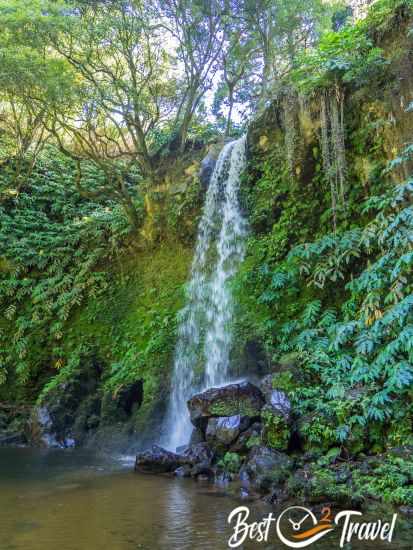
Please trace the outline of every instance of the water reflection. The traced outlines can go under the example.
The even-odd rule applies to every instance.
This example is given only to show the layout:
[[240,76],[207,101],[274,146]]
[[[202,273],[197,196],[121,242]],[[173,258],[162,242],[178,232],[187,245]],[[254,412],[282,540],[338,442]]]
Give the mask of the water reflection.
[[[229,511],[240,504],[238,500],[225,497],[222,489],[189,480],[177,480],[164,477],[134,475],[129,462],[125,468],[122,462],[77,451],[35,451],[27,449],[0,449],[0,550],[218,550],[227,548],[227,541],[231,533],[227,524]],[[399,522],[395,541],[390,545],[385,543],[365,544],[352,544],[351,550],[412,550],[411,521]],[[273,530],[268,544],[251,543],[243,545],[243,549],[280,550],[284,548],[277,540]],[[338,547],[338,540],[329,537],[310,546],[318,550],[331,550]],[[271,509],[261,502],[252,508],[252,514],[259,520]]]

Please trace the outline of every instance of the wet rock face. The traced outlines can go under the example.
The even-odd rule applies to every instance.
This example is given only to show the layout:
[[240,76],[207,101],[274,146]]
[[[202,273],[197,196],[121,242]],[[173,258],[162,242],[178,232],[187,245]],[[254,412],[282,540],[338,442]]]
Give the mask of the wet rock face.
[[31,421],[31,443],[39,446],[52,447],[71,447],[81,443],[89,428],[89,423],[100,411],[100,400],[94,399],[98,383],[97,372],[85,370],[85,372],[81,372],[68,382],[64,382],[53,388],[46,396],[40,406],[34,409]]
[[270,406],[273,410],[281,414],[286,418],[289,418],[291,414],[291,403],[286,393],[277,389],[273,388],[273,375],[270,374],[264,377],[260,384],[260,389],[264,396],[266,404]]
[[156,445],[154,445],[151,450],[140,453],[136,456],[135,467],[136,472],[157,474],[173,472],[179,468],[189,465],[190,461],[187,457],[173,453]]
[[200,443],[204,441],[204,435],[202,431],[198,428],[194,428],[192,432],[190,440],[189,445],[194,445]]
[[268,404],[270,405],[272,409],[277,411],[282,414],[287,418],[289,418],[291,413],[291,403],[289,399],[285,393],[281,391],[277,390],[273,390],[270,395]]
[[249,453],[247,461],[242,470],[243,476],[248,478],[256,489],[262,492],[267,492],[271,489],[284,483],[292,468],[293,464],[290,458],[285,454],[264,446],[254,446]]
[[190,413],[191,421],[195,426],[205,430],[208,423],[208,419],[212,417],[229,417],[238,415],[255,419],[260,416],[260,412],[265,402],[262,392],[255,386],[249,382],[245,382],[240,384],[231,384],[227,386],[219,388],[213,388],[192,397],[188,402],[188,408]]
[[124,386],[117,392],[116,397],[116,403],[118,407],[126,413],[126,415],[130,415],[134,406],[139,407],[143,400],[143,383],[142,379]]
[[133,414],[134,410],[138,409],[142,403],[143,399],[143,380],[137,380],[137,381],[122,386],[115,392],[105,392],[102,397],[101,404],[101,420],[102,424],[111,424],[114,422],[125,422]]
[[47,406],[36,407],[34,412],[37,431],[38,431],[37,438],[38,445],[51,448],[68,448],[76,446],[73,438],[69,436],[65,437],[62,432],[57,433],[58,428],[53,421],[51,414]]
[[206,441],[212,448],[221,446],[228,447],[237,439],[241,432],[247,429],[251,423],[250,417],[241,417],[241,415],[236,415],[228,417],[209,418],[206,430]]
[[217,161],[216,157],[212,152],[208,152],[207,156],[202,160],[199,174],[199,178],[201,183],[202,189],[205,190],[208,188],[212,174],[214,170]]
[[115,392],[104,392],[101,377],[102,369],[97,360],[88,358],[72,375],[69,380],[63,381],[49,390],[38,407],[34,408],[30,421],[30,444],[42,447],[57,447],[64,448],[76,446],[113,446],[118,452],[121,448],[126,448],[132,431],[135,412],[139,409],[143,399],[143,382],[139,380],[123,385]]

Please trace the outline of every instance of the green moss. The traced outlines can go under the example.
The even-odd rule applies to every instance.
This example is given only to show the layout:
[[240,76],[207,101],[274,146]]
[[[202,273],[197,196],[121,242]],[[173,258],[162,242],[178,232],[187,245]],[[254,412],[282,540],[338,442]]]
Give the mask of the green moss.
[[296,389],[299,382],[291,371],[283,371],[285,372],[274,373],[272,380],[272,385],[273,389],[277,389],[288,393]]
[[248,416],[252,418],[259,416],[260,412],[254,405],[252,401],[247,398],[236,399],[232,400],[228,399],[218,400],[214,401],[210,408],[210,414],[213,416],[231,416],[235,415]]
[[183,291],[193,251],[176,241],[172,241],[152,250],[141,251],[130,256],[125,263],[113,266],[116,270],[109,288],[96,299],[92,299],[72,317],[64,334],[62,345],[67,359],[55,376],[50,379],[42,394],[46,394],[66,379],[73,377],[76,370],[83,367],[88,358],[93,357],[101,372],[102,413],[102,426],[118,420],[119,412],[113,404],[112,397],[122,385],[139,380],[143,380],[143,402],[140,409],[135,413],[134,430],[141,433],[155,418],[156,408],[162,406],[169,388],[169,380],[176,335],[176,316],[183,303]]
[[289,443],[291,434],[289,425],[284,416],[280,415],[266,409],[262,414],[262,418],[264,426],[263,437],[265,444],[276,450],[283,451],[287,450]]
[[218,463],[218,466],[226,472],[235,474],[239,472],[241,465],[241,459],[239,455],[228,451]]
[[259,446],[262,442],[261,436],[259,435],[252,435],[248,440],[246,444],[246,446],[249,450],[250,449],[255,446]]

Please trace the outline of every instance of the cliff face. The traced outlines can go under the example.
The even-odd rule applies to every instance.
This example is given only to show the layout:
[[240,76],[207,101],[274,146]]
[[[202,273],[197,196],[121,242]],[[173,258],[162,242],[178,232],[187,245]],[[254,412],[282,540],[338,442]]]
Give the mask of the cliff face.
[[[319,288],[303,283],[298,289],[294,285],[281,301],[269,278],[296,245],[322,238],[336,230],[337,234],[366,223],[369,217],[359,206],[372,195],[385,192],[411,174],[412,165],[409,159],[384,176],[387,164],[397,156],[413,135],[413,114],[407,109],[413,97],[411,18],[407,9],[402,7],[383,23],[371,25],[366,31],[375,48],[381,49],[380,63],[376,63],[356,82],[338,75],[328,86],[320,86],[308,94],[298,93],[292,84],[251,124],[248,134],[248,167],[242,186],[242,203],[249,217],[251,236],[247,258],[233,287],[239,301],[235,325],[236,341],[232,356],[232,372],[243,375],[265,374],[296,359],[282,357],[285,350],[277,338],[284,322],[295,322],[309,304],[318,301],[328,308],[341,307],[348,297],[347,281],[338,277],[335,283]],[[58,435],[61,441],[75,437],[81,443],[112,440],[119,447],[129,440],[145,442],[145,434],[155,434],[167,400],[176,334],[177,314],[183,303],[184,285],[187,279],[205,186],[200,173],[202,159],[208,154],[209,160],[205,166],[210,169],[220,146],[215,144],[209,147],[196,146],[181,159],[166,166],[157,186],[146,190],[144,197],[145,214],[138,238],[129,241],[120,256],[115,255],[105,268],[111,281],[104,292],[83,302],[71,316],[63,332],[62,341],[66,361],[55,370],[52,343],[31,350],[32,376],[22,387],[11,378],[1,391],[4,400],[38,401],[58,423]],[[49,417],[37,411],[31,422],[33,439],[39,441]],[[355,277],[363,267],[364,258],[359,258],[352,263],[353,273],[345,272],[343,277]],[[59,406],[70,411],[62,420]]]
[[[382,50],[383,61],[379,69],[371,71],[364,83],[342,82],[338,77],[336,87],[315,89],[311,96],[300,96],[288,87],[273,104],[257,119],[253,122],[249,131],[250,159],[256,163],[266,158],[271,148],[278,147],[287,161],[293,163],[292,174],[298,185],[308,185],[316,172],[318,162],[322,162],[322,128],[324,123],[322,109],[323,97],[328,94],[337,96],[339,110],[343,110],[344,137],[347,160],[348,179],[358,178],[352,185],[365,185],[372,176],[374,168],[395,158],[411,139],[413,131],[413,119],[412,110],[408,108],[413,99],[413,75],[411,69],[413,61],[412,38],[410,31],[413,22],[407,9],[399,8],[390,20],[368,31],[375,47]],[[411,165],[403,166],[403,177],[410,173]]]
[[360,452],[381,452],[398,443],[412,442],[410,375],[402,383],[397,374],[401,360],[410,373],[411,357],[408,348],[400,344],[411,318],[409,302],[412,286],[411,267],[401,265],[409,255],[409,232],[412,225],[409,178],[412,168],[411,157],[406,151],[413,134],[413,117],[408,106],[413,100],[411,13],[402,5],[385,21],[367,23],[363,30],[371,43],[369,47],[375,58],[373,63],[366,58],[355,71],[340,59],[330,60],[335,70],[308,94],[299,93],[294,86],[285,87],[278,99],[251,126],[249,134],[249,163],[243,190],[243,203],[249,214],[252,232],[248,255],[235,287],[238,294],[239,312],[237,319],[237,360],[244,360],[243,348],[253,349],[262,367],[274,373],[274,388],[293,393],[297,415],[303,417],[300,438],[304,449],[323,454],[335,447],[354,457]]

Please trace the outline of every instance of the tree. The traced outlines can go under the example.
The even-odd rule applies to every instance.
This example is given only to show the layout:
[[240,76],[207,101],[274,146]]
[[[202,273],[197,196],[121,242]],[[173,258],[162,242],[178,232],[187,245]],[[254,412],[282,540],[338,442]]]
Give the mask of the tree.
[[46,66],[42,57],[31,49],[22,47],[17,43],[13,34],[5,28],[0,34],[0,164],[8,163],[13,168],[14,174],[9,186],[18,191],[23,183],[29,178],[39,154],[50,137],[45,127],[48,114],[44,103],[32,100],[32,96],[41,94],[40,82],[48,80],[52,81],[60,70],[60,64],[55,60]]
[[227,90],[228,106],[227,118],[225,128],[225,137],[229,136],[231,132],[232,122],[232,115],[235,102],[236,102],[238,89],[243,85],[244,90],[248,85],[248,79],[252,68],[251,59],[253,52],[253,42],[243,35],[236,27],[233,32],[229,33],[227,47],[222,51],[222,57],[223,81]]
[[[0,96],[0,164],[13,159],[14,163],[14,176],[9,186],[18,191],[24,181],[29,177],[40,152],[46,143],[47,139],[44,123],[46,114],[45,109],[39,109],[27,102],[20,102],[6,92],[3,92]],[[26,166],[25,159],[29,159],[29,165]]]
[[201,0],[160,0],[156,5],[163,17],[163,25],[177,45],[177,60],[183,69],[183,78],[179,78],[181,91],[177,110],[175,115],[174,126],[176,133],[176,147],[182,152],[184,148],[189,127],[192,119],[205,93],[212,85],[213,79],[218,69],[218,62],[223,43],[224,30],[227,23],[225,5],[218,0],[212,0],[208,3]]
[[[4,18],[10,33],[18,26],[20,48],[29,50],[39,62],[39,71],[23,68],[12,71],[16,96],[29,102],[48,115],[41,120],[48,133],[52,134],[61,150],[78,162],[78,188],[83,196],[98,198],[98,194],[115,197],[121,201],[132,225],[136,227],[138,219],[126,181],[128,173],[137,166],[143,176],[151,178],[153,174],[151,143],[151,132],[158,126],[167,124],[175,97],[174,81],[166,76],[168,69],[168,55],[161,47],[159,35],[151,29],[141,1],[112,3],[47,3],[47,8],[35,10],[23,2],[16,2],[14,10],[8,9],[9,15]],[[81,163],[85,160],[91,160],[105,173],[106,179],[100,189],[91,191],[83,188],[81,182]],[[58,61],[61,73],[49,75],[48,69]],[[36,82],[30,87],[20,85],[28,75]],[[32,34],[33,26],[38,33],[34,41]],[[56,94],[56,87],[64,93]]]
[[[119,197],[132,224],[136,223],[133,205],[125,180],[129,171],[138,168],[141,175],[150,182],[155,180],[160,157],[164,151],[184,150],[190,125],[216,70],[225,18],[219,1],[207,5],[202,1],[169,0],[156,6],[145,0],[128,0],[101,2],[67,1],[27,3],[23,0],[16,0],[6,6],[0,3],[0,12],[6,33],[17,38],[18,47],[32,52],[37,60],[42,60],[44,73],[50,65],[59,63],[62,73],[51,78],[41,76],[42,69],[30,77],[36,79],[34,88],[17,86],[17,97],[30,101],[45,113],[44,126],[57,142],[61,150],[79,163],[78,187],[86,197],[91,193],[81,185],[81,162],[90,159],[106,174],[106,180],[101,193]],[[159,133],[170,134],[166,144],[158,141]],[[16,71],[24,79],[31,70]],[[61,96],[55,93],[58,87],[65,89]]]
[[260,90],[257,102],[258,109],[262,109],[272,97],[277,83],[281,82],[288,74],[295,64],[299,53],[313,46],[323,28],[331,25],[331,11],[330,6],[321,0],[257,0],[243,0],[241,14],[245,32],[250,34],[250,39],[256,43],[258,52],[257,63],[261,68],[259,76]]
[[[127,181],[129,173],[137,171],[149,183],[155,182],[162,171],[162,157],[185,151],[191,124],[201,115],[205,93],[216,85],[217,77],[221,77],[215,106],[219,111],[220,103],[228,106],[225,134],[230,135],[234,103],[258,104],[260,109],[273,97],[276,86],[292,68],[299,53],[314,43],[326,9],[321,0],[213,0],[209,2],[202,0],[108,0],[104,1],[66,0],[0,1],[0,16],[2,21],[0,81],[4,83],[3,97],[8,97],[6,110],[23,152],[41,145],[45,137],[52,136],[62,151],[78,163],[78,190],[85,196],[109,196],[117,198],[123,205],[132,225],[136,226],[138,220]],[[93,161],[106,176],[100,189],[88,190],[82,183],[82,165],[83,161]]]

